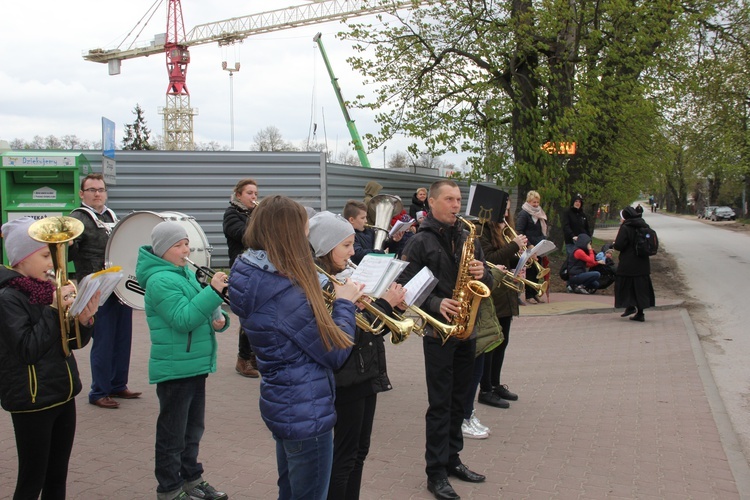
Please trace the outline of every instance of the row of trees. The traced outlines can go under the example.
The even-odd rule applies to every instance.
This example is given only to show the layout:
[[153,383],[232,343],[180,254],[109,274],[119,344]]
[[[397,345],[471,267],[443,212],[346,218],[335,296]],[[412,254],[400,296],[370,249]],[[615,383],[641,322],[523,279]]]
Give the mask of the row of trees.
[[[747,46],[748,8],[744,0],[605,0],[594,2],[583,0],[507,0],[438,0],[427,6],[387,19],[379,27],[352,21],[340,37],[352,41],[358,53],[348,62],[378,89],[373,98],[359,97],[356,105],[376,111],[381,130],[365,137],[374,148],[400,132],[426,144],[433,157],[446,152],[469,153],[473,180],[492,179],[503,185],[517,185],[520,198],[531,188],[540,191],[553,216],[567,206],[571,194],[579,192],[598,203],[622,206],[644,192],[655,192],[683,211],[689,198],[697,196],[701,178],[707,180],[710,199],[715,202],[729,178],[747,181],[749,175],[747,156],[748,61]],[[541,145],[566,141],[578,144],[575,156],[548,154]]]

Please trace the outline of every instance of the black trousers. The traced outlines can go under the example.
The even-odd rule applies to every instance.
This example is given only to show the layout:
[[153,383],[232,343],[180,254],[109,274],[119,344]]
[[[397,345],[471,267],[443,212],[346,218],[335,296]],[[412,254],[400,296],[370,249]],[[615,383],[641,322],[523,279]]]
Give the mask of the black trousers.
[[42,492],[42,500],[64,500],[66,496],[66,483],[69,461],[74,440],[76,425],[76,411],[74,398],[66,403],[49,409],[36,412],[12,414],[18,457],[18,477],[13,500],[36,500]]
[[372,395],[349,402],[341,403],[337,400],[335,404],[337,419],[334,429],[334,448],[332,469],[328,495],[328,500],[355,500],[359,499],[364,460],[368,455],[377,399],[377,394]]
[[506,351],[509,341],[509,335],[512,319],[511,315],[506,317],[498,317],[498,322],[502,328],[505,339],[501,345],[488,353],[484,357],[484,369],[480,384],[480,391],[487,392],[500,385],[500,377]]
[[239,333],[238,357],[244,360],[250,360],[252,356],[252,350],[251,345],[247,336],[242,328],[240,326]]
[[425,336],[423,340],[423,347],[429,407],[426,413],[426,473],[429,479],[434,480],[447,477],[446,467],[460,465],[459,454],[463,447],[463,436],[460,428],[464,418],[464,402],[471,383],[474,366],[476,343],[475,339],[464,341],[450,339],[443,346],[441,339]]

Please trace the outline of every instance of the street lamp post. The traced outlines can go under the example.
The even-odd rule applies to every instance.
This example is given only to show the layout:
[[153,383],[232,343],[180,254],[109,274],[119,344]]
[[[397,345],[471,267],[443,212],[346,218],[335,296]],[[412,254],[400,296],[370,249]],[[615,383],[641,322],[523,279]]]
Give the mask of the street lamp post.
[[231,150],[234,150],[234,124],[233,101],[233,73],[240,70],[240,63],[236,61],[233,68],[228,67],[227,61],[222,61],[222,69],[229,72],[230,90],[230,138]]
[[387,145],[384,145],[383,148],[383,152],[384,162],[383,167],[385,170],[386,166],[386,153]]

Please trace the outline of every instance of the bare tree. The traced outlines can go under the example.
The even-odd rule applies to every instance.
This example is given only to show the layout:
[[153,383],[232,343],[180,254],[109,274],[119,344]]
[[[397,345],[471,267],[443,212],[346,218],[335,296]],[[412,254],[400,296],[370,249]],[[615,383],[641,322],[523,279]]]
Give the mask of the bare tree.
[[271,125],[258,132],[254,137],[251,149],[257,151],[291,151],[295,150],[292,144],[284,140],[279,129],[276,127]]

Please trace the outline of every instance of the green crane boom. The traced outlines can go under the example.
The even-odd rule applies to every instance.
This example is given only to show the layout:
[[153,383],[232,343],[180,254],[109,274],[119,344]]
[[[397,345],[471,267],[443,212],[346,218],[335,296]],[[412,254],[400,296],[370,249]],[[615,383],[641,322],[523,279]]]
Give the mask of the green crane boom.
[[371,167],[369,160],[364,149],[362,141],[354,121],[351,118],[348,111],[339,86],[321,40],[321,33],[317,33],[312,40],[317,43],[331,80],[334,90],[342,111],[352,139],[353,144],[362,166],[367,168]]

